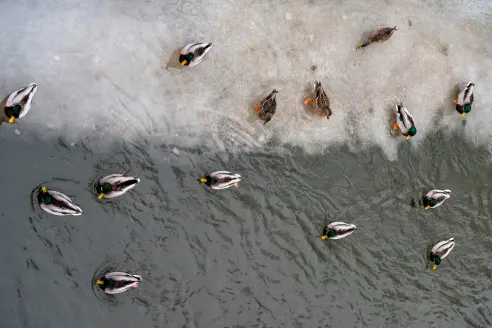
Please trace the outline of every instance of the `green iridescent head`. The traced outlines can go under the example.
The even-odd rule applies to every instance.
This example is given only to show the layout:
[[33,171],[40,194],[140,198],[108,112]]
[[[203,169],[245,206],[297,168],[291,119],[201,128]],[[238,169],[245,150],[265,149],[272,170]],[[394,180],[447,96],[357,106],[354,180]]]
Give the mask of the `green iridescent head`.
[[43,203],[43,204],[48,205],[52,204],[52,196],[48,193],[43,193],[41,197],[41,199]]
[[22,109],[20,105],[18,105],[18,104],[14,106],[12,110],[15,115],[19,116],[20,113]]
[[108,193],[110,190],[111,192],[112,186],[110,183],[104,183],[102,186],[102,192],[104,193]]
[[411,136],[415,136],[417,131],[415,127],[411,127],[408,132],[409,135]]
[[429,199],[428,204],[431,206],[435,206],[437,204],[437,200],[435,199]]
[[469,113],[471,110],[471,104],[466,104],[464,107],[463,111],[466,113]]
[[336,233],[334,230],[329,230],[326,235],[330,238],[335,237]]

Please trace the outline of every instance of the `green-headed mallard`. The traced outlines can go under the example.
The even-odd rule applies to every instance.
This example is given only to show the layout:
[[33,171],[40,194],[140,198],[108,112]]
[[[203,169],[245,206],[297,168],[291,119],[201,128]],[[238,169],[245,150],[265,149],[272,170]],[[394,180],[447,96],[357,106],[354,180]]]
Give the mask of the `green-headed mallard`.
[[254,108],[259,112],[259,117],[263,120],[265,124],[270,121],[276,112],[277,105],[276,100],[276,95],[278,91],[274,89],[268,96],[261,101],[260,105],[258,105]]
[[394,129],[396,130],[400,129],[401,134],[403,134],[406,138],[408,140],[415,135],[417,131],[415,127],[414,119],[413,118],[405,107],[401,103],[396,105],[396,122],[394,125]]
[[137,275],[132,275],[127,273],[121,272],[112,272],[105,275],[100,279],[95,282],[105,293],[110,294],[116,294],[124,292],[131,288],[137,288],[142,280],[141,276]]
[[474,88],[475,84],[473,82],[469,82],[465,88],[459,94],[457,98],[453,101],[456,105],[456,110],[463,116],[464,116],[471,111],[473,102],[474,102]]
[[356,230],[356,226],[353,224],[349,224],[342,222],[333,222],[326,226],[323,230],[323,232],[321,238],[324,239],[341,239],[346,237],[350,235]]
[[14,123],[15,119],[21,118],[25,116],[29,111],[31,107],[33,97],[37,89],[37,84],[32,83],[27,86],[8,95],[2,102],[0,107],[1,107],[4,117],[0,117],[0,123],[3,121],[7,121],[10,123]]
[[[323,117],[326,116],[328,120],[332,114],[331,108],[330,107],[330,103],[329,99],[319,81],[315,81],[313,84],[314,99],[313,107],[316,115]],[[308,105],[313,99],[313,98],[308,98],[303,104]]]
[[232,186],[238,186],[238,182],[241,181],[241,176],[238,174],[233,174],[227,171],[217,171],[209,174],[207,176],[200,179],[200,182],[205,183],[209,187],[213,189],[224,189],[228,188]]
[[356,49],[364,48],[373,43],[383,43],[390,39],[394,32],[395,31],[397,30],[395,25],[395,27],[391,28],[390,27],[386,27],[379,29],[371,34],[371,35],[368,39],[368,41],[361,44],[356,47]]
[[82,211],[80,207],[74,204],[70,198],[61,192],[50,190],[43,186],[39,191],[37,197],[40,207],[45,211],[49,213],[54,215],[61,216],[72,215],[77,216],[82,214]]
[[431,250],[430,255],[430,259],[433,263],[434,261],[433,270],[436,270],[438,265],[441,263],[441,260],[448,256],[448,255],[454,247],[455,245],[454,238],[450,238],[450,239],[438,242]]
[[114,198],[122,195],[137,185],[141,180],[137,178],[132,176],[127,176],[120,174],[111,174],[101,179],[96,186],[96,190],[98,194],[98,199],[107,198]]
[[184,47],[180,52],[179,61],[182,66],[194,66],[201,62],[207,52],[211,49],[212,43],[192,43]]
[[451,190],[448,189],[444,190],[439,190],[435,189],[437,190],[432,190],[427,193],[424,197],[423,201],[424,205],[424,207],[426,210],[430,208],[435,208],[441,205],[444,201],[450,197]]

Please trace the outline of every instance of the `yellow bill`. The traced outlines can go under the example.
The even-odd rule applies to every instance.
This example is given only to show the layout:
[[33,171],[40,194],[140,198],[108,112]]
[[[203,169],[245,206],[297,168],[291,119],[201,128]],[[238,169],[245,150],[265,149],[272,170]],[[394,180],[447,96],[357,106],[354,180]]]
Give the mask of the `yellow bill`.
[[104,197],[104,193],[101,193],[98,195],[98,199],[102,199]]
[[101,280],[98,280],[95,282],[99,285],[103,284],[105,283]]
[[47,189],[44,185],[41,189],[43,193],[46,193],[47,191]]
[[410,136],[406,136],[406,140],[409,140],[411,137]]
[[430,207],[430,205],[426,205],[428,206],[425,206],[425,210],[428,210]]
[[305,100],[304,103],[306,105],[308,105],[313,99],[314,98],[309,98]]
[[13,117],[12,115],[9,120],[9,123],[12,123],[10,124],[14,123],[15,119],[14,115]]
[[463,117],[467,114],[464,112],[460,114],[462,115],[461,116]]
[[434,272],[437,268],[437,264],[434,264],[433,266],[433,270]]
[[185,60],[181,62],[181,66],[182,66],[186,65],[187,61],[188,60]]
[[323,235],[322,237],[321,235],[321,239],[323,239],[323,240],[328,238],[328,236],[327,235]]
[[206,178],[202,178],[201,177],[200,182],[204,183],[208,181],[207,180]]

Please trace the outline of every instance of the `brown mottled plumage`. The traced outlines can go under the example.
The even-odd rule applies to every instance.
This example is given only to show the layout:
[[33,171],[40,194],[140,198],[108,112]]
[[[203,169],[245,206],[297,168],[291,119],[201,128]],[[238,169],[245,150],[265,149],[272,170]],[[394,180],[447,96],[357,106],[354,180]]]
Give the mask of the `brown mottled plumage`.
[[326,116],[328,120],[332,114],[331,108],[330,107],[330,103],[329,99],[319,81],[315,81],[313,84],[314,88],[314,99],[312,98],[307,99],[304,103],[307,105],[313,100],[314,100],[313,106],[315,111],[315,114],[322,117]]
[[257,105],[255,109],[260,112],[259,113],[259,117],[263,120],[265,124],[271,120],[273,116],[276,112],[277,103],[276,102],[276,95],[278,91],[274,89],[266,98],[261,101],[260,105]]
[[363,48],[371,44],[372,43],[383,43],[390,39],[394,32],[395,31],[397,30],[395,25],[395,27],[391,28],[390,27],[386,27],[379,29],[371,34],[371,35],[368,39],[368,41],[362,44],[358,45],[356,49]]

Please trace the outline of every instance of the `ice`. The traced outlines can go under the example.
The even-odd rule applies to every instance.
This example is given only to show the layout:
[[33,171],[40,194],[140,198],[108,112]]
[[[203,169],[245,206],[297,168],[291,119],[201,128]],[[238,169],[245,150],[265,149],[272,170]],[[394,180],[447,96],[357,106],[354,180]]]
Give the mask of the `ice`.
[[[0,3],[0,10],[5,13],[0,23],[0,33],[3,41],[0,89],[6,94],[33,81],[39,85],[31,111],[22,121],[24,128],[45,138],[67,137],[72,143],[87,137],[100,140],[99,144],[143,136],[163,140],[178,147],[207,146],[213,149],[232,148],[237,151],[258,150],[273,139],[305,148],[309,152],[319,152],[331,144],[347,142],[355,147],[378,144],[393,158],[399,143],[409,142],[390,133],[395,102],[401,101],[416,118],[418,133],[410,142],[416,146],[434,127],[435,118],[440,116],[438,126],[448,131],[464,129],[464,135],[479,143],[489,143],[492,126],[492,69],[492,1],[403,2],[369,1],[357,3],[306,0],[257,2],[208,1],[206,6],[198,0],[174,2],[72,0],[39,2],[5,0]],[[166,68],[172,53],[191,42],[213,42],[213,48],[198,66],[184,69]],[[331,99],[333,114],[329,120],[313,116],[311,109],[303,105],[303,100],[311,95],[313,80],[320,80]],[[465,127],[451,102],[456,92],[470,80],[476,83],[476,102]],[[254,106],[274,88],[279,90],[277,115],[266,125],[255,118]],[[396,25],[398,29],[386,44],[377,44],[355,52],[354,47],[376,28]]]

